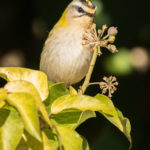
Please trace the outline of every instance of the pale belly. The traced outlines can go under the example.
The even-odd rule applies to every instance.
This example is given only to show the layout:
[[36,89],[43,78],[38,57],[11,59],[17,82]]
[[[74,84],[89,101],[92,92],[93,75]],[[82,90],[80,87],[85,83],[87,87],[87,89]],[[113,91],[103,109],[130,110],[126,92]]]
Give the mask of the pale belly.
[[[45,46],[41,56],[40,69],[41,70],[47,74],[48,78],[48,80],[55,82],[63,82],[67,85],[73,84],[79,82],[86,74],[89,68],[90,63],[92,55],[92,52],[91,52],[89,47],[85,46],[83,47],[81,43],[81,39],[79,39],[79,36],[72,36],[74,37],[68,35],[67,40],[63,39],[63,42],[59,43],[60,39],[55,39],[55,41],[48,41]],[[53,47],[51,42],[53,42],[54,47]],[[74,40],[72,39],[70,38],[74,38]]]

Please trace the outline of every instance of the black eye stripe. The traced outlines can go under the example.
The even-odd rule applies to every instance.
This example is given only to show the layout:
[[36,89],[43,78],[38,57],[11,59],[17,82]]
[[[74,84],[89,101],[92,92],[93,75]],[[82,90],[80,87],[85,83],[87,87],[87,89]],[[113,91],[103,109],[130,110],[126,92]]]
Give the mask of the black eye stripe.
[[95,15],[91,13],[84,13],[86,14],[82,14],[76,17],[78,17],[87,16],[92,17],[96,16]]
[[94,14],[90,13],[85,12],[87,13],[85,14],[90,17],[94,17]]
[[76,8],[78,9],[78,12],[83,13],[86,11],[82,10],[84,9],[80,7]]
[[76,9],[76,10],[81,14],[75,17],[80,17],[85,16],[94,17],[95,15],[96,14],[86,12],[82,7],[75,5],[71,6]]

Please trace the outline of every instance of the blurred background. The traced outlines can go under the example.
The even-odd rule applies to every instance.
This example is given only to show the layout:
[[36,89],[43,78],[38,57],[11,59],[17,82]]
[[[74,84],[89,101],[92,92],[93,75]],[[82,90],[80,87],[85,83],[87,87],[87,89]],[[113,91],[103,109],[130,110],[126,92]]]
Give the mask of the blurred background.
[[[149,131],[150,123],[150,20],[150,15],[149,11],[150,7],[150,0],[144,0],[142,1],[138,0],[93,0],[93,1],[97,7],[96,22],[99,29],[103,24],[107,24],[109,26],[117,26],[119,31],[117,37],[116,44],[119,50],[118,54],[111,54],[103,48],[103,55],[98,59],[91,81],[100,81],[105,76],[115,75],[120,83],[117,92],[114,94],[112,99],[116,106],[122,111],[124,115],[130,119],[132,126],[133,150],[150,149],[150,129]],[[34,69],[39,69],[39,65],[40,55],[43,45],[48,33],[59,18],[65,8],[71,0],[12,0],[0,0],[0,66],[15,66],[26,67]],[[98,113],[98,118],[89,120],[78,128],[79,133],[85,136],[88,140],[92,150],[97,150],[101,149],[110,150],[127,150],[129,145],[125,137],[112,125]],[[99,86],[93,86],[88,89],[87,93],[90,95],[94,95],[99,92]]]

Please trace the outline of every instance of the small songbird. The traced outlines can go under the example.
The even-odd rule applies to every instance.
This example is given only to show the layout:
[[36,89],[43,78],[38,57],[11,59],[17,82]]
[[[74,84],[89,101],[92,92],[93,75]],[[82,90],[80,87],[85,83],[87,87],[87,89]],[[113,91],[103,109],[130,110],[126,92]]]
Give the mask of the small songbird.
[[55,82],[64,82],[66,86],[79,82],[80,80],[84,78],[89,68],[91,59],[93,54],[91,50],[89,45],[83,45],[82,42],[83,39],[83,35],[86,30],[90,28],[94,21],[95,13],[96,10],[94,4],[89,0],[73,0],[68,6],[63,13],[60,19],[59,20],[50,32],[46,41],[41,55],[40,66],[40,70],[46,73],[48,77],[49,80]]

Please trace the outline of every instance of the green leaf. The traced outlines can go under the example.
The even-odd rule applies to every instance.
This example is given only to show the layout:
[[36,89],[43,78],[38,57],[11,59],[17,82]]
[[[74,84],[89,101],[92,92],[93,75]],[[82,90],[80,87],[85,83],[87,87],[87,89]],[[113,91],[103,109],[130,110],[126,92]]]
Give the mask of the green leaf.
[[40,94],[40,95],[42,99],[43,100],[47,98],[48,94],[48,86],[47,77],[43,72],[29,69],[16,67],[0,67],[0,77],[1,77],[10,82],[11,81],[24,80],[32,83],[37,89]]
[[129,149],[133,148],[132,147],[132,141],[130,133],[131,131],[131,125],[129,119],[123,116],[122,112],[118,109],[116,107],[116,110],[118,114],[118,116],[123,126],[123,132],[129,141],[130,142],[130,146]]
[[57,114],[65,110],[70,109],[76,109],[82,111],[90,110],[93,111],[102,111],[108,114],[111,114],[113,108],[112,105],[108,105],[105,103],[95,98],[89,96],[81,95],[67,95],[60,97],[56,100],[53,103],[51,109],[51,113],[53,114]]
[[34,137],[38,140],[41,141],[41,137],[40,132],[38,116],[36,102],[33,96],[27,93],[14,93],[12,94],[8,94],[8,95],[7,99],[8,103],[17,108],[17,109],[20,113],[24,122],[25,129]]
[[87,119],[96,117],[96,116],[95,112],[88,110],[83,112],[82,112],[78,121],[77,126],[77,127],[81,124],[87,120]]
[[65,127],[72,129],[73,129],[77,128],[80,124],[87,120],[87,119],[95,117],[97,115],[92,111],[86,111],[82,112],[77,110],[71,110],[73,111],[69,110],[71,111],[60,112],[62,113],[52,115],[50,118],[52,123],[56,125],[62,126]]
[[83,140],[82,145],[83,150],[90,150],[88,142],[85,137],[81,136],[82,140]]
[[48,86],[49,88],[55,84],[56,83],[51,82],[53,81],[48,81]]
[[58,139],[56,133],[53,133],[52,130],[51,130],[47,128],[42,129],[45,131],[42,132],[43,142],[44,150],[57,150],[59,146]]
[[105,114],[105,113],[100,111],[101,114],[113,124],[127,137],[130,143],[130,149],[132,145],[131,135],[130,134],[131,130],[131,126],[129,121],[127,117],[126,119],[121,112],[117,109],[116,109],[111,100],[107,97],[103,95],[98,94],[95,98],[99,99],[99,100],[104,102],[110,105],[112,105],[113,109],[111,115]]
[[13,93],[19,92],[28,93],[33,96],[37,104],[37,106],[39,109],[45,121],[51,126],[50,121],[48,115],[48,114],[44,105],[37,90],[33,85],[32,83],[25,81],[12,81],[14,82],[10,82],[6,84],[5,88],[8,92]]
[[15,150],[17,146],[18,145],[21,138],[21,136],[23,132],[24,127],[23,124],[22,120],[19,115],[17,111],[13,108],[9,107],[10,108],[4,108],[0,109],[0,150]]
[[17,150],[43,150],[43,144],[41,143],[32,136],[25,131],[22,136],[22,138],[19,144],[16,149]]
[[68,111],[62,112],[58,114],[55,114],[50,117],[51,122],[56,125],[67,127],[73,129],[75,129],[77,125],[79,119],[82,113],[83,112],[77,111],[79,110],[75,110],[73,111]]
[[[65,110],[76,109],[82,111],[90,110],[93,111],[98,111],[103,115],[122,132],[128,137],[129,141],[131,141],[129,137],[130,133],[129,126],[130,123],[127,121],[128,126],[125,131],[124,129],[124,125],[120,119],[121,116],[118,115],[118,113],[115,108],[112,101],[107,97],[103,95],[98,94],[95,98],[89,96],[81,95],[67,95],[60,97],[53,102],[51,109],[51,113],[53,114],[57,114]],[[125,132],[128,131],[128,133]],[[122,118],[123,120],[123,117]]]
[[59,135],[61,139],[61,143],[63,146],[65,150],[89,150],[89,146],[86,140],[82,137],[76,132],[73,130],[68,128],[62,127],[57,126],[57,128]]
[[51,106],[52,104],[57,98],[67,94],[69,94],[69,92],[67,88],[65,87],[64,83],[59,83],[49,86],[49,96],[48,97],[44,102],[47,107],[48,114],[49,113],[51,112]]
[[111,107],[112,109],[111,113],[107,114],[106,112],[100,110],[99,112],[113,124],[123,132],[123,127],[117,113],[112,101],[107,97],[103,95],[98,94],[94,97],[97,99],[101,102],[106,104],[108,106],[106,107]]

